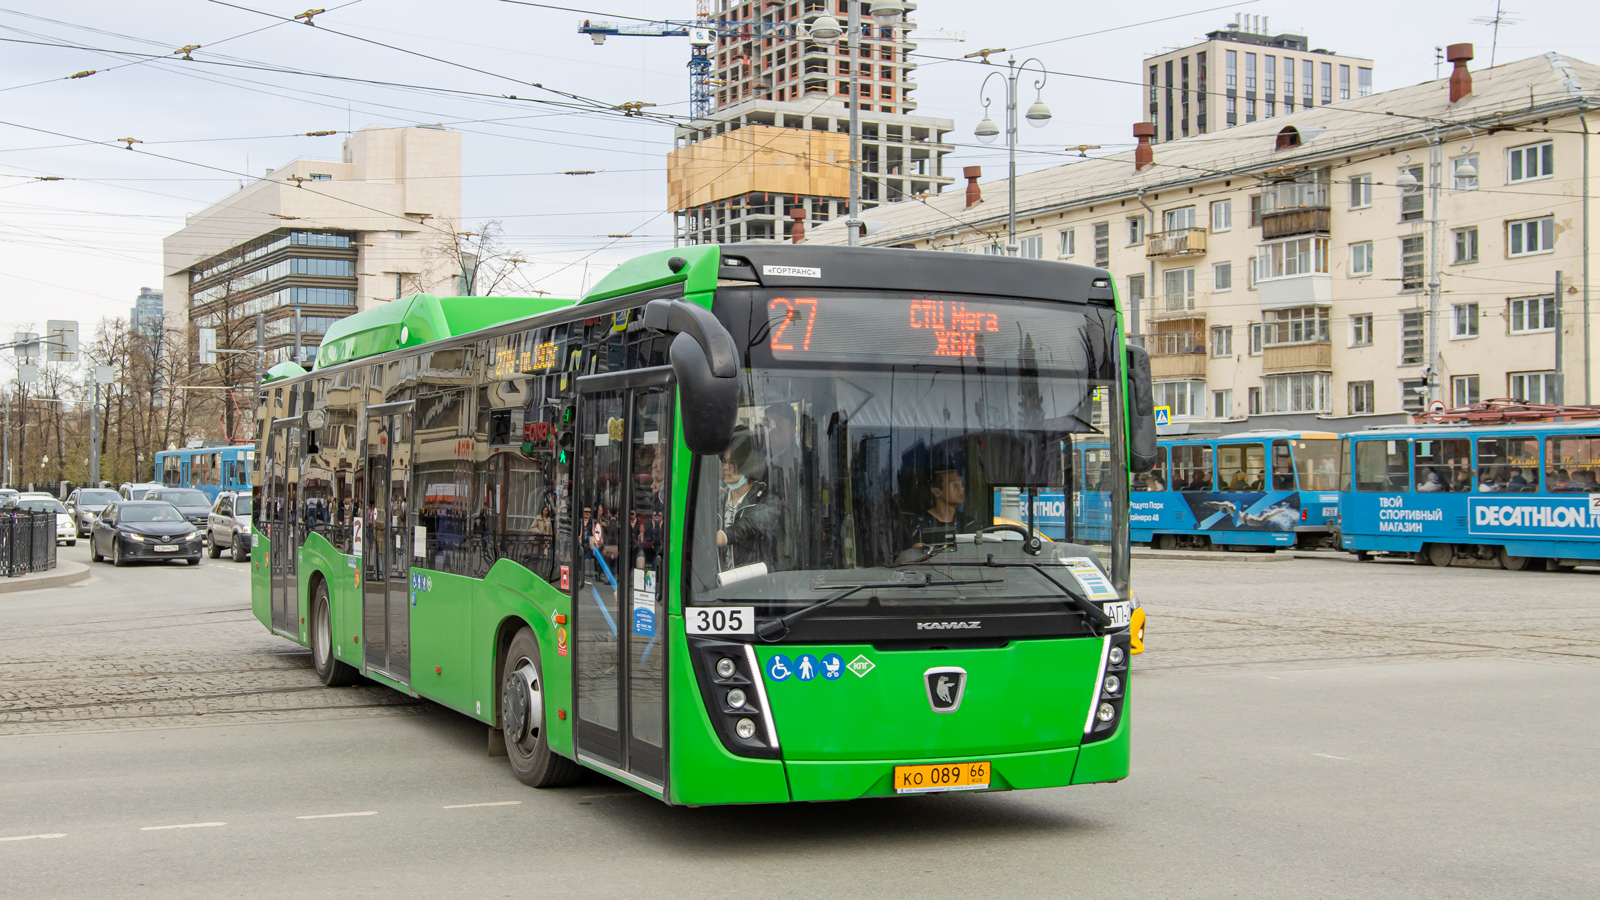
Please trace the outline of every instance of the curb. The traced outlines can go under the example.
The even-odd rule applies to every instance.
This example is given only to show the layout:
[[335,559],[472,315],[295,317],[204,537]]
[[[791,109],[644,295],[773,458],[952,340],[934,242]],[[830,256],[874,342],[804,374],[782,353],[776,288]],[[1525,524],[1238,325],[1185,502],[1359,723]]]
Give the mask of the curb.
[[1290,561],[1294,556],[1284,548],[1283,552],[1267,553],[1246,553],[1229,551],[1177,550],[1161,550],[1134,548],[1132,552],[1132,559],[1149,559],[1182,560],[1239,563],[1277,563]]
[[78,583],[90,579],[91,571],[87,565],[74,562],[58,561],[57,568],[46,573],[0,579],[0,594],[60,587]]

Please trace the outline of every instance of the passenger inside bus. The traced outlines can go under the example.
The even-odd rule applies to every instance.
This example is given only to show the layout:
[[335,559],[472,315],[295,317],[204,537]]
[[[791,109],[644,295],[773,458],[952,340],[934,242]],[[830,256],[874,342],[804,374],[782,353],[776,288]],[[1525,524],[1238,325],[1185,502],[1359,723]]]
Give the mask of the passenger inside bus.
[[764,562],[770,572],[785,568],[777,558],[779,514],[765,480],[766,462],[757,451],[753,435],[747,427],[741,426],[735,429],[733,440],[722,455],[722,522],[716,540],[722,570]]
[[1589,469],[1580,469],[1575,472],[1572,484],[1569,490],[1577,492],[1594,493],[1600,492],[1600,482],[1597,482],[1595,473]]
[[1429,469],[1416,487],[1419,492],[1447,492],[1449,488],[1437,469]]
[[1509,492],[1527,492],[1530,488],[1530,482],[1524,477],[1522,468],[1514,466],[1509,469],[1509,478],[1506,484],[1506,490]]

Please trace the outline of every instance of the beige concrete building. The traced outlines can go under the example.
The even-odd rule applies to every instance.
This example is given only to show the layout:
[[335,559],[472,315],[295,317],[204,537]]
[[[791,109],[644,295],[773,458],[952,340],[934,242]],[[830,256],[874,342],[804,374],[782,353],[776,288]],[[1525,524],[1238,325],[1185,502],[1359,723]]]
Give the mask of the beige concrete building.
[[1144,59],[1144,79],[1148,99],[1144,120],[1156,126],[1153,142],[1163,143],[1368,96],[1372,93],[1373,60],[1340,55],[1325,49],[1312,49],[1305,35],[1267,33],[1265,16],[1239,16],[1229,27],[1207,33],[1205,42]]
[[943,172],[943,158],[951,149],[944,136],[954,128],[952,120],[915,115],[913,40],[915,2],[898,23],[878,23],[865,16],[858,60],[852,62],[846,38],[829,44],[805,38],[808,28],[821,15],[834,15],[842,24],[848,15],[845,0],[718,3],[712,18],[753,24],[722,29],[708,49],[714,90],[711,116],[678,128],[668,163],[669,206],[675,213],[675,239],[686,244],[789,239],[797,222],[814,225],[845,216],[848,191],[850,74],[852,65],[859,66],[857,103],[860,126],[863,209],[912,196],[939,192],[954,179]]
[[299,308],[299,342],[308,361],[330,323],[365,308],[417,291],[456,293],[459,266],[447,254],[461,215],[461,134],[435,126],[362,129],[345,140],[341,160],[301,158],[277,168],[188,219],[183,228],[164,239],[164,314],[169,325],[186,330],[191,361],[197,361],[203,345],[224,349],[254,348],[257,313],[265,314],[269,366],[291,357],[295,343],[295,310]]
[[[1499,397],[1578,403],[1600,402],[1592,357],[1595,316],[1588,282],[1594,262],[1589,220],[1594,189],[1588,133],[1598,124],[1589,113],[1600,100],[1600,67],[1552,53],[1469,74],[1470,45],[1456,45],[1459,71],[1444,79],[1171,142],[1018,177],[1018,241],[1023,255],[1108,267],[1130,312],[1129,325],[1152,352],[1159,404],[1170,407],[1178,430],[1231,430],[1268,427],[1353,427],[1422,410],[1432,398],[1453,405]],[[870,245],[998,253],[1006,243],[1006,184],[983,184],[984,199],[967,206],[958,194],[887,205],[872,212]],[[836,223],[813,232],[812,241],[844,243],[843,228]]]

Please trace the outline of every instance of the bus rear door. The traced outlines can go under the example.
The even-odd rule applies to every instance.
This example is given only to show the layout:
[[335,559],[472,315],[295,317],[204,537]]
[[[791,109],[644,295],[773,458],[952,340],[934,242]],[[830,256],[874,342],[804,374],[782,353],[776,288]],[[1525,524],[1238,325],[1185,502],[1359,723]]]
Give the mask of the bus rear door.
[[364,519],[366,532],[362,544],[363,641],[365,666],[403,684],[409,684],[410,641],[409,628],[409,601],[413,536],[410,496],[413,402],[406,401],[367,408],[366,430]]
[[667,482],[674,393],[667,368],[594,376],[580,380],[577,422],[575,512],[578,545],[572,571],[577,752],[583,761],[659,790],[665,786],[666,614],[667,556],[665,538],[673,512],[666,507],[671,495]]

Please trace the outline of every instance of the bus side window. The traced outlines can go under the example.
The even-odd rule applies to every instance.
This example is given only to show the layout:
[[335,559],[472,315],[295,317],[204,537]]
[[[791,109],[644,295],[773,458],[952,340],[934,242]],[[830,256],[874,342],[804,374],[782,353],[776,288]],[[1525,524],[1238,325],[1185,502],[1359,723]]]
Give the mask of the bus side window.
[[1155,464],[1150,471],[1134,478],[1131,490],[1138,491],[1166,491],[1168,482],[1168,447],[1158,447]]
[[1407,492],[1410,488],[1409,463],[1410,441],[1403,439],[1378,440],[1358,440],[1355,445],[1356,467],[1355,480],[1359,492]]
[[1550,492],[1600,493],[1600,483],[1597,479],[1597,473],[1600,469],[1600,435],[1547,437],[1545,458],[1546,474],[1546,490]]

